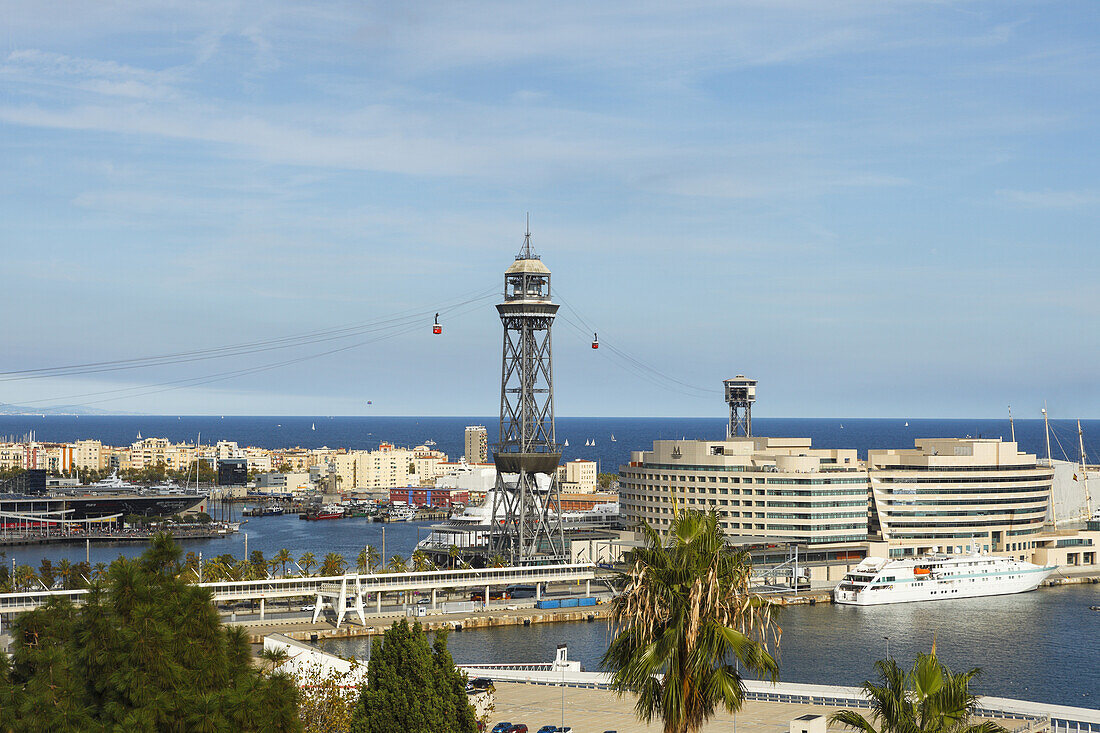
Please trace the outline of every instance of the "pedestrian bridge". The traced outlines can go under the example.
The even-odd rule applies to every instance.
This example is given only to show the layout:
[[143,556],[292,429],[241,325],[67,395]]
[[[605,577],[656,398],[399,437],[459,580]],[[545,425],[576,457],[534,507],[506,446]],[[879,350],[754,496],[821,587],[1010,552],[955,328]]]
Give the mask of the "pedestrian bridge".
[[[432,608],[436,608],[436,595],[439,590],[464,589],[481,589],[489,599],[491,589],[517,585],[535,585],[537,597],[541,597],[542,587],[548,583],[585,583],[586,596],[591,593],[591,581],[595,579],[596,567],[592,564],[559,564],[536,566],[516,566],[496,568],[447,570],[402,573],[350,574],[336,576],[271,578],[262,580],[205,582],[196,585],[209,589],[215,603],[258,601],[260,605],[260,619],[264,618],[266,601],[308,597],[315,598],[313,619],[315,623],[325,607],[330,607],[337,614],[337,627],[341,624],[348,610],[355,611],[361,622],[366,623],[364,607],[372,593],[377,612],[381,612],[382,596],[387,593],[430,592]],[[53,598],[66,598],[79,604],[87,590],[40,590],[0,594],[0,618],[32,610],[43,605]]]

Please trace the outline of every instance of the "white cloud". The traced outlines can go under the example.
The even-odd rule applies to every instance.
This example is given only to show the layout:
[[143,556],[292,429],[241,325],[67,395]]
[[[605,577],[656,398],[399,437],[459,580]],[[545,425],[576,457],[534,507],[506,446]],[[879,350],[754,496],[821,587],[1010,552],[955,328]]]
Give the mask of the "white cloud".
[[997,190],[997,195],[1011,202],[1034,208],[1074,208],[1100,205],[1100,189],[1062,190],[1044,190],[1040,191],[1008,190]]

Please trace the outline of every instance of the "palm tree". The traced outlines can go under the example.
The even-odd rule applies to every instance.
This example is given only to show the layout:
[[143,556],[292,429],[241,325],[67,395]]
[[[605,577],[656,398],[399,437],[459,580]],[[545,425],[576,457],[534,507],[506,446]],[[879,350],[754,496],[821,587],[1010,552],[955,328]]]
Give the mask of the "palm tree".
[[454,569],[456,560],[460,554],[459,548],[455,545],[452,544],[449,549],[448,553],[450,560],[451,569]]
[[494,568],[500,568],[505,567],[506,563],[502,555],[498,553],[492,556],[489,560],[489,567]]
[[741,708],[745,693],[740,671],[751,671],[775,681],[779,669],[768,648],[778,644],[780,631],[774,620],[778,607],[748,590],[752,564],[747,554],[728,545],[715,513],[689,511],[674,517],[666,543],[652,526],[641,524],[645,545],[632,551],[630,572],[620,573],[624,591],[612,601],[611,622],[615,634],[601,663],[612,673],[612,687],[621,694],[628,692],[637,695],[636,714],[645,721],[661,719],[665,733],[695,733],[714,713],[719,705],[733,713]]
[[871,704],[871,720],[852,710],[839,711],[831,716],[829,721],[847,726],[863,733],[1006,733],[1006,729],[991,721],[971,723],[977,705],[977,696],[970,692],[970,682],[981,673],[979,667],[963,673],[953,673],[937,659],[934,643],[930,654],[919,654],[910,672],[906,674],[892,658],[876,662],[880,683],[864,682],[863,689]]
[[346,567],[346,563],[342,554],[334,552],[326,553],[319,575],[326,576],[334,576],[343,574]]
[[425,552],[421,550],[415,550],[412,555],[411,558],[414,570],[418,572],[422,572],[435,569],[433,565]]
[[63,558],[56,564],[56,575],[61,581],[61,587],[65,590],[71,589],[73,579],[74,571],[72,563],[67,558]]
[[403,557],[398,554],[394,554],[389,560],[387,568],[389,572],[400,573],[407,572],[407,564]]
[[357,560],[357,568],[360,573],[368,572],[374,573],[381,560],[378,550],[372,545],[366,545],[359,553]]
[[271,649],[265,648],[258,655],[268,666],[268,671],[273,672],[289,660],[289,655],[286,648]]
[[15,586],[20,590],[28,590],[33,586],[38,584],[38,576],[34,568],[28,565],[20,565],[15,569],[14,578]]
[[298,563],[306,575],[310,575],[310,569],[317,564],[313,553],[308,551],[299,558]]
[[282,548],[275,553],[275,554],[272,558],[272,563],[281,565],[282,571],[282,576],[286,577],[286,566],[293,558],[288,548]]

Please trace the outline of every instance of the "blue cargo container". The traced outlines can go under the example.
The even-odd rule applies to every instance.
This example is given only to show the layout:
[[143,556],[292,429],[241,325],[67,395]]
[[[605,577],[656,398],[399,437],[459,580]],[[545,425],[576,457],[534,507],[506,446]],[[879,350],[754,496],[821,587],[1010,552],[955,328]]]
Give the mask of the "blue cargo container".
[[596,605],[596,597],[587,597],[579,599],[579,606],[592,606]]
[[561,605],[561,601],[557,600],[541,600],[536,603],[536,607],[540,609],[550,609],[559,608]]
[[579,599],[575,598],[569,598],[560,600],[560,606],[563,608],[571,607],[575,607],[579,605]]

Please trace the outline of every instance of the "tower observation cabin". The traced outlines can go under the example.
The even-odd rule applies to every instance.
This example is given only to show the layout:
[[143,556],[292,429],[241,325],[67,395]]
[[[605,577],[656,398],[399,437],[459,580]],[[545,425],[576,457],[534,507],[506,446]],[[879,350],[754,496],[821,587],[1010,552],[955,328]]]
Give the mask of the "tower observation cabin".
[[751,414],[752,406],[755,401],[757,380],[748,378],[739,374],[735,378],[723,380],[725,400],[729,406],[729,422],[727,430],[727,437],[752,437]]

